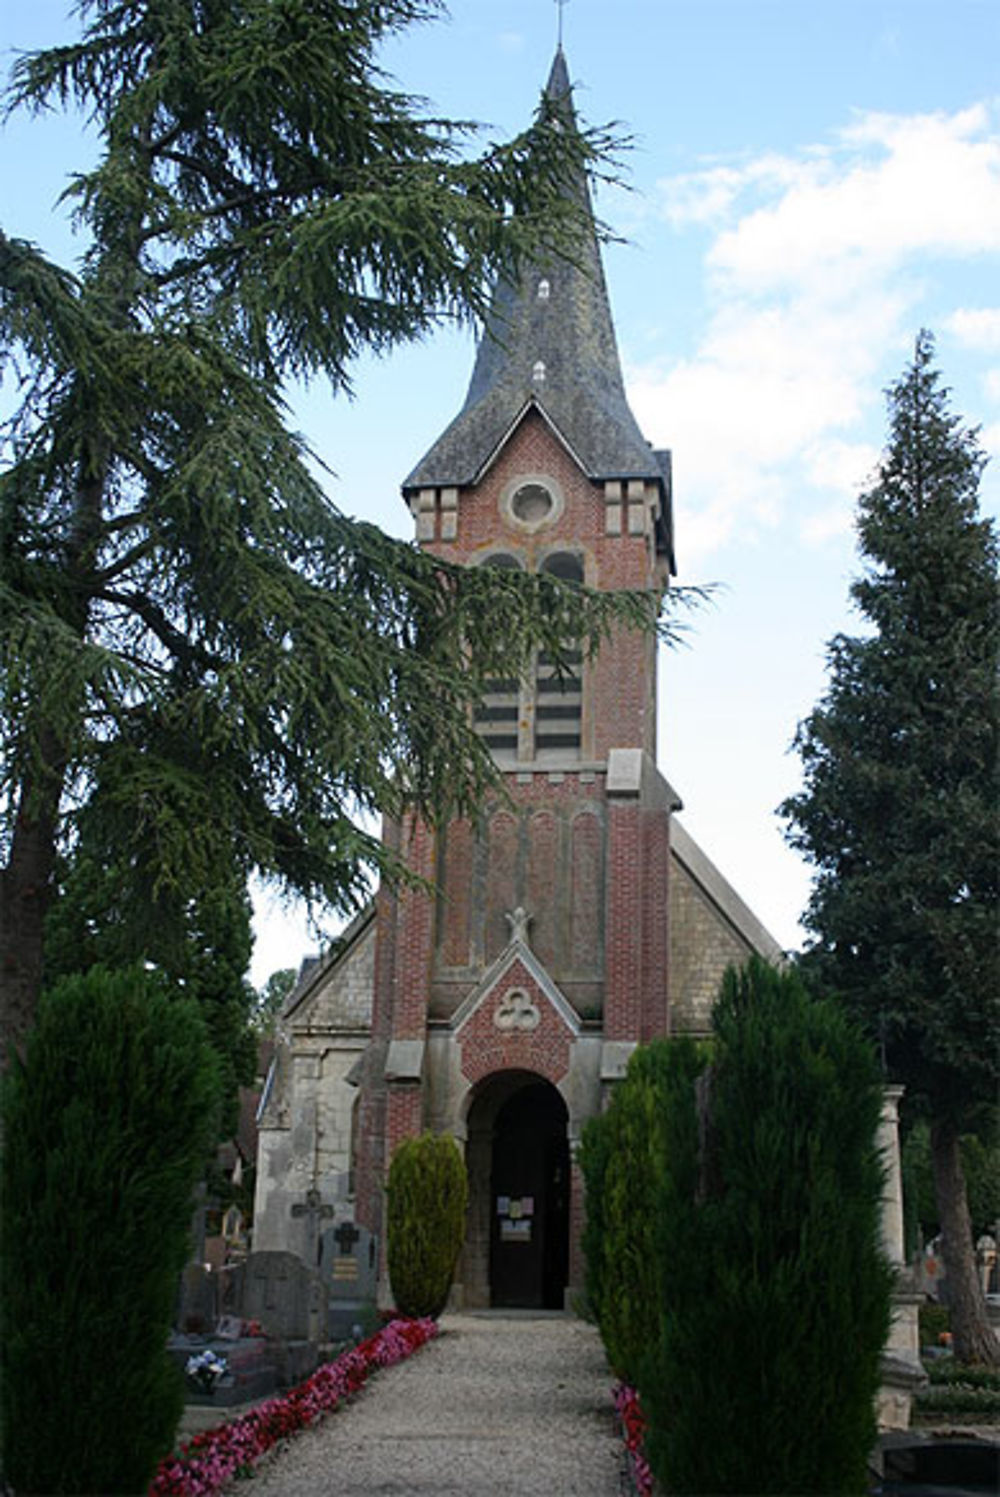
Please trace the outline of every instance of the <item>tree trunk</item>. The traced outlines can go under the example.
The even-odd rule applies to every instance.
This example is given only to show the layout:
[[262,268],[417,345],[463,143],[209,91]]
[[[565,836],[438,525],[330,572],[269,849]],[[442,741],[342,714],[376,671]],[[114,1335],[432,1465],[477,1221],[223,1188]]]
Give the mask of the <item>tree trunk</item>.
[[[23,726],[23,738],[36,748],[17,792],[17,811],[7,865],[0,873],[0,1074],[6,1071],[15,1052],[23,1058],[26,1039],[34,1024],[43,977],[45,916],[52,897],[60,814],[70,755],[71,730],[61,729],[39,712]],[[107,439],[95,436],[84,443],[79,465],[80,478],[74,494],[69,535],[58,561],[69,583],[70,603],[62,613],[62,620],[82,642],[86,638],[93,597],[92,571],[101,534],[102,507],[111,461]]]
[[984,1295],[977,1269],[957,1127],[947,1120],[932,1124],[930,1140],[935,1189],[942,1234],[942,1254],[946,1273],[954,1356],[961,1363],[1000,1366],[1000,1342],[989,1324]]
[[[19,805],[7,865],[0,873],[0,1074],[7,1069],[15,1052],[23,1058],[26,1038],[34,1023],[43,974],[45,916],[51,898],[56,854],[56,829],[63,777],[52,768],[39,785],[28,779],[20,786]],[[54,742],[47,742],[49,765],[59,761]],[[43,740],[52,736],[43,732]]]

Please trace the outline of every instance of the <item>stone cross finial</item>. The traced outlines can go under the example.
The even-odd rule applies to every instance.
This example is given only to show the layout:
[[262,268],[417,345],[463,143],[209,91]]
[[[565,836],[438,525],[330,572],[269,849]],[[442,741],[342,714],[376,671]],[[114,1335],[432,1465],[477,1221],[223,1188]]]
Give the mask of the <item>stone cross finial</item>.
[[529,945],[528,926],[533,920],[533,916],[526,911],[522,906],[518,906],[512,911],[506,913],[505,918],[510,928],[510,935],[511,943],[519,942],[527,946]]

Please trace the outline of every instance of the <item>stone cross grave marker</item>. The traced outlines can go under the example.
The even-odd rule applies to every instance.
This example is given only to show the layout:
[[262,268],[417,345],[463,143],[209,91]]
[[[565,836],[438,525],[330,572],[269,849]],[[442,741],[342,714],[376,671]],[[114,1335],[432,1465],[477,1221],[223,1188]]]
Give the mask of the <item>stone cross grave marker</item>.
[[350,1221],[344,1221],[335,1228],[324,1231],[322,1241],[321,1274],[329,1295],[329,1334],[335,1341],[353,1333],[355,1325],[363,1319],[363,1307],[375,1299],[377,1284],[377,1239],[374,1234]]
[[259,1320],[268,1335],[285,1340],[314,1340],[318,1338],[325,1316],[326,1295],[317,1273],[290,1252],[273,1251],[253,1254],[247,1260],[243,1285],[243,1318]]
[[318,1188],[314,1185],[307,1190],[304,1201],[295,1203],[291,1207],[291,1214],[293,1218],[307,1217],[306,1230],[306,1248],[305,1260],[312,1265],[318,1266],[320,1261],[320,1225],[323,1219],[333,1218],[334,1206],[323,1202]]

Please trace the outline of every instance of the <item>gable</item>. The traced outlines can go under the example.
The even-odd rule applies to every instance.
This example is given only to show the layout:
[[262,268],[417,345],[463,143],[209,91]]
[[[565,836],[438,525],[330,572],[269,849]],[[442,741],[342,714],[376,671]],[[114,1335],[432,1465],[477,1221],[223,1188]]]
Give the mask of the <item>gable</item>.
[[669,996],[672,1031],[705,1034],[711,1029],[711,1014],[726,967],[744,964],[752,953],[779,965],[784,959],[784,951],[682,825],[673,819],[671,831],[671,867],[669,909],[670,956],[669,961]]
[[372,1012],[376,931],[374,902],[359,914],[327,955],[307,970],[289,998],[282,1015],[282,1026],[293,1035],[318,1031],[336,1033],[366,1031],[370,1029]]
[[524,942],[515,939],[455,1013],[451,1025],[460,1049],[462,1073],[471,1084],[496,1071],[525,1070],[537,1072],[556,1083],[569,1071],[571,1045],[580,1033],[580,1018]]

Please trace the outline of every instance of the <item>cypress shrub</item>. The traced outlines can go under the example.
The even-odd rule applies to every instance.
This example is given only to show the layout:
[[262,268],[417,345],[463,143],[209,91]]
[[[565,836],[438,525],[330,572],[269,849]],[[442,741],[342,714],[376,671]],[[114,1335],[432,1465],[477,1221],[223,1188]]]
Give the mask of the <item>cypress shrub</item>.
[[16,1061],[3,1086],[2,1232],[0,1236],[0,1339],[4,1375],[0,1395],[5,1478],[18,1493],[145,1493],[158,1460],[169,1450],[183,1404],[183,1382],[167,1358],[166,1345],[180,1274],[187,1255],[194,1189],[217,1131],[218,1072],[196,1004],[170,998],[154,976],[138,969],[112,973],[99,967],[61,981],[42,1000],[23,1066]]
[[601,1326],[603,1311],[605,1276],[605,1178],[612,1147],[610,1115],[606,1112],[593,1117],[586,1122],[581,1133],[578,1160],[584,1181],[585,1197],[585,1217],[581,1240],[585,1263],[585,1295],[588,1314]]
[[656,1236],[656,1201],[661,1192],[690,1189],[696,1154],[696,1131],[693,1105],[686,1112],[681,1099],[693,1096],[694,1080],[705,1063],[691,1040],[657,1040],[636,1050],[606,1112],[587,1126],[581,1158],[587,1189],[587,1227],[583,1244],[588,1256],[588,1287],[609,1361],[618,1378],[636,1386],[645,1379],[641,1370],[646,1360],[657,1354],[656,1319],[650,1309],[657,1304],[659,1272]]
[[465,1233],[467,1178],[461,1151],[452,1137],[427,1134],[402,1141],[393,1154],[388,1179],[387,1258],[390,1281],[397,1309],[407,1317],[439,1316],[445,1307]]
[[715,1056],[699,1101],[699,1151],[693,1192],[662,1191],[658,1200],[661,1359],[639,1388],[650,1425],[648,1456],[666,1489],[688,1493],[858,1493],[866,1490],[866,1459],[875,1438],[874,1402],[890,1311],[891,1271],[880,1248],[882,1170],[875,1143],[881,1104],[881,1080],[873,1052],[839,1008],[808,996],[799,978],[753,959],[744,970],[727,972],[714,1016]]

